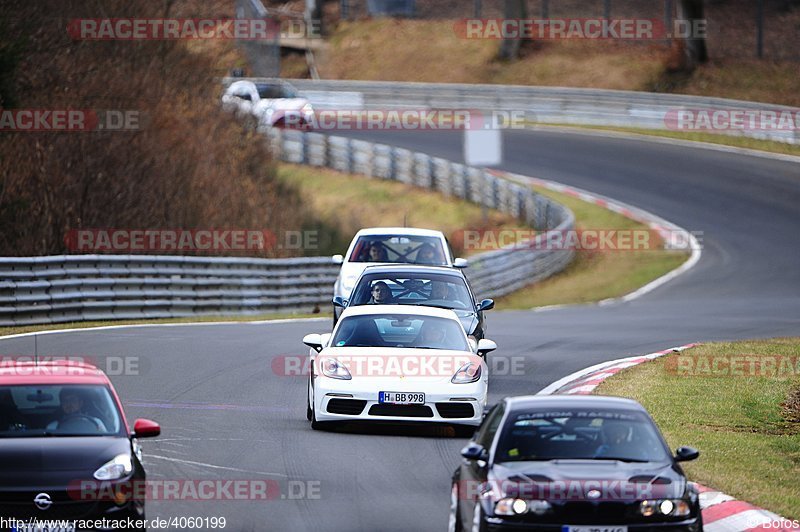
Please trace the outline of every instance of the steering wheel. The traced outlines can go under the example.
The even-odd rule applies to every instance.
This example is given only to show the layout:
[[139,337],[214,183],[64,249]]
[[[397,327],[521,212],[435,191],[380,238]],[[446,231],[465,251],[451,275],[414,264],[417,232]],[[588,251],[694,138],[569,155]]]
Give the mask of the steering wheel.
[[100,432],[100,428],[95,420],[90,416],[83,414],[72,414],[59,421],[58,426],[58,430],[67,430],[79,432]]

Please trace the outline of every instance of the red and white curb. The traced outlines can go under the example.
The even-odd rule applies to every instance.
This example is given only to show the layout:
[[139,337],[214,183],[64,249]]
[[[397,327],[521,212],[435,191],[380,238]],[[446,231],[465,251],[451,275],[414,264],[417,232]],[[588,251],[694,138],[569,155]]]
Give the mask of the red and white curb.
[[[700,495],[700,503],[703,514],[704,528],[705,532],[779,531],[800,531],[800,522],[787,520],[778,515],[704,486],[697,484]],[[669,354],[683,351],[699,344],[689,344],[645,355],[614,360],[586,368],[557,381],[540,391],[537,395],[567,394],[572,395],[588,395],[604,381],[622,370]]]
[[603,300],[598,304],[605,305],[620,301],[627,302],[646,294],[689,270],[699,262],[703,248],[696,235],[689,231],[652,213],[608,197],[553,181],[495,170],[488,170],[493,174],[521,183],[527,183],[560,193],[568,195],[612,211],[645,225],[659,234],[664,241],[664,249],[679,250],[686,250],[691,252],[690,258],[680,266],[657,279],[634,291],[622,297]]

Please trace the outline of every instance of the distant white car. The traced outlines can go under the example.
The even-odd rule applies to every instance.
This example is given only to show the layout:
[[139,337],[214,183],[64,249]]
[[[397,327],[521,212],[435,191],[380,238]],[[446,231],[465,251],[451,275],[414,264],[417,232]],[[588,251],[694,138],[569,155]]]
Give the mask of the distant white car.
[[297,90],[287,82],[275,79],[255,82],[248,80],[241,80],[233,82],[225,91],[222,98],[223,108],[229,111],[237,112],[246,115],[253,115],[259,120],[259,124],[274,127],[291,127],[301,129],[309,129],[314,121],[314,110],[309,101],[299,96]]
[[[441,231],[423,229],[387,227],[388,228],[366,228],[359,231],[352,240],[346,255],[333,255],[333,261],[342,266],[334,286],[334,296],[348,299],[357,281],[367,266],[378,264],[413,264],[443,266],[463,268],[469,264],[465,259],[453,257],[449,243]],[[338,317],[337,307],[334,307],[334,319]]]
[[302,341],[311,348],[309,355],[309,377],[307,389],[307,416],[315,430],[324,422],[345,421],[437,422],[463,426],[477,426],[481,421],[488,394],[488,370],[485,355],[498,347],[490,340],[483,339],[476,342],[469,340],[457,316],[452,310],[428,307],[412,307],[405,305],[367,305],[347,308],[331,334],[308,334]]

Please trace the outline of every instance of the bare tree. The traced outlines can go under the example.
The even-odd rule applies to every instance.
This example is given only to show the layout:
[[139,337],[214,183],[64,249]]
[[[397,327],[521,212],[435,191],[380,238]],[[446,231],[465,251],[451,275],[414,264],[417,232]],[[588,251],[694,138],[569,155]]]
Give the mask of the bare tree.
[[[526,0],[504,0],[504,18],[509,19],[516,19],[518,20],[527,18],[527,4]],[[517,38],[503,38],[498,56],[501,60],[513,60],[518,59],[522,40],[518,36]]]

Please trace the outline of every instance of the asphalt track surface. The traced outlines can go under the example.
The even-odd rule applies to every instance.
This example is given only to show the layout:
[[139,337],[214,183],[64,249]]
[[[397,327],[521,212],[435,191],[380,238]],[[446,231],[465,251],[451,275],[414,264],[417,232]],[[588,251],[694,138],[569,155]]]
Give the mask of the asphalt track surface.
[[[285,496],[270,501],[150,502],[148,516],[226,516],[228,530],[398,531],[446,529],[450,476],[460,459],[458,452],[465,442],[442,429],[394,428],[346,429],[334,432],[313,432],[304,417],[306,379],[277,374],[270,363],[278,355],[304,355],[303,334],[327,331],[329,320],[309,322],[130,328],[39,336],[39,354],[140,357],[139,375],[111,377],[127,407],[128,421],[141,416],[158,420],[164,429],[162,438],[143,442],[150,480],[213,479],[275,480]],[[489,314],[488,335],[499,344],[498,357],[525,357],[524,375],[491,377],[490,401],[509,395],[533,393],[568,373],[603,361],[697,341],[800,335],[800,164],[651,142],[550,131],[518,131],[505,134],[505,170],[554,180],[603,194],[648,210],[692,231],[702,231],[704,250],[700,263],[684,275],[634,301],[606,306],[574,306],[543,312],[496,310]],[[360,133],[355,135],[461,161],[461,135],[434,131],[423,133]],[[33,338],[0,340],[0,354],[32,354]],[[311,497],[290,498],[289,481],[296,487],[312,488]]]

